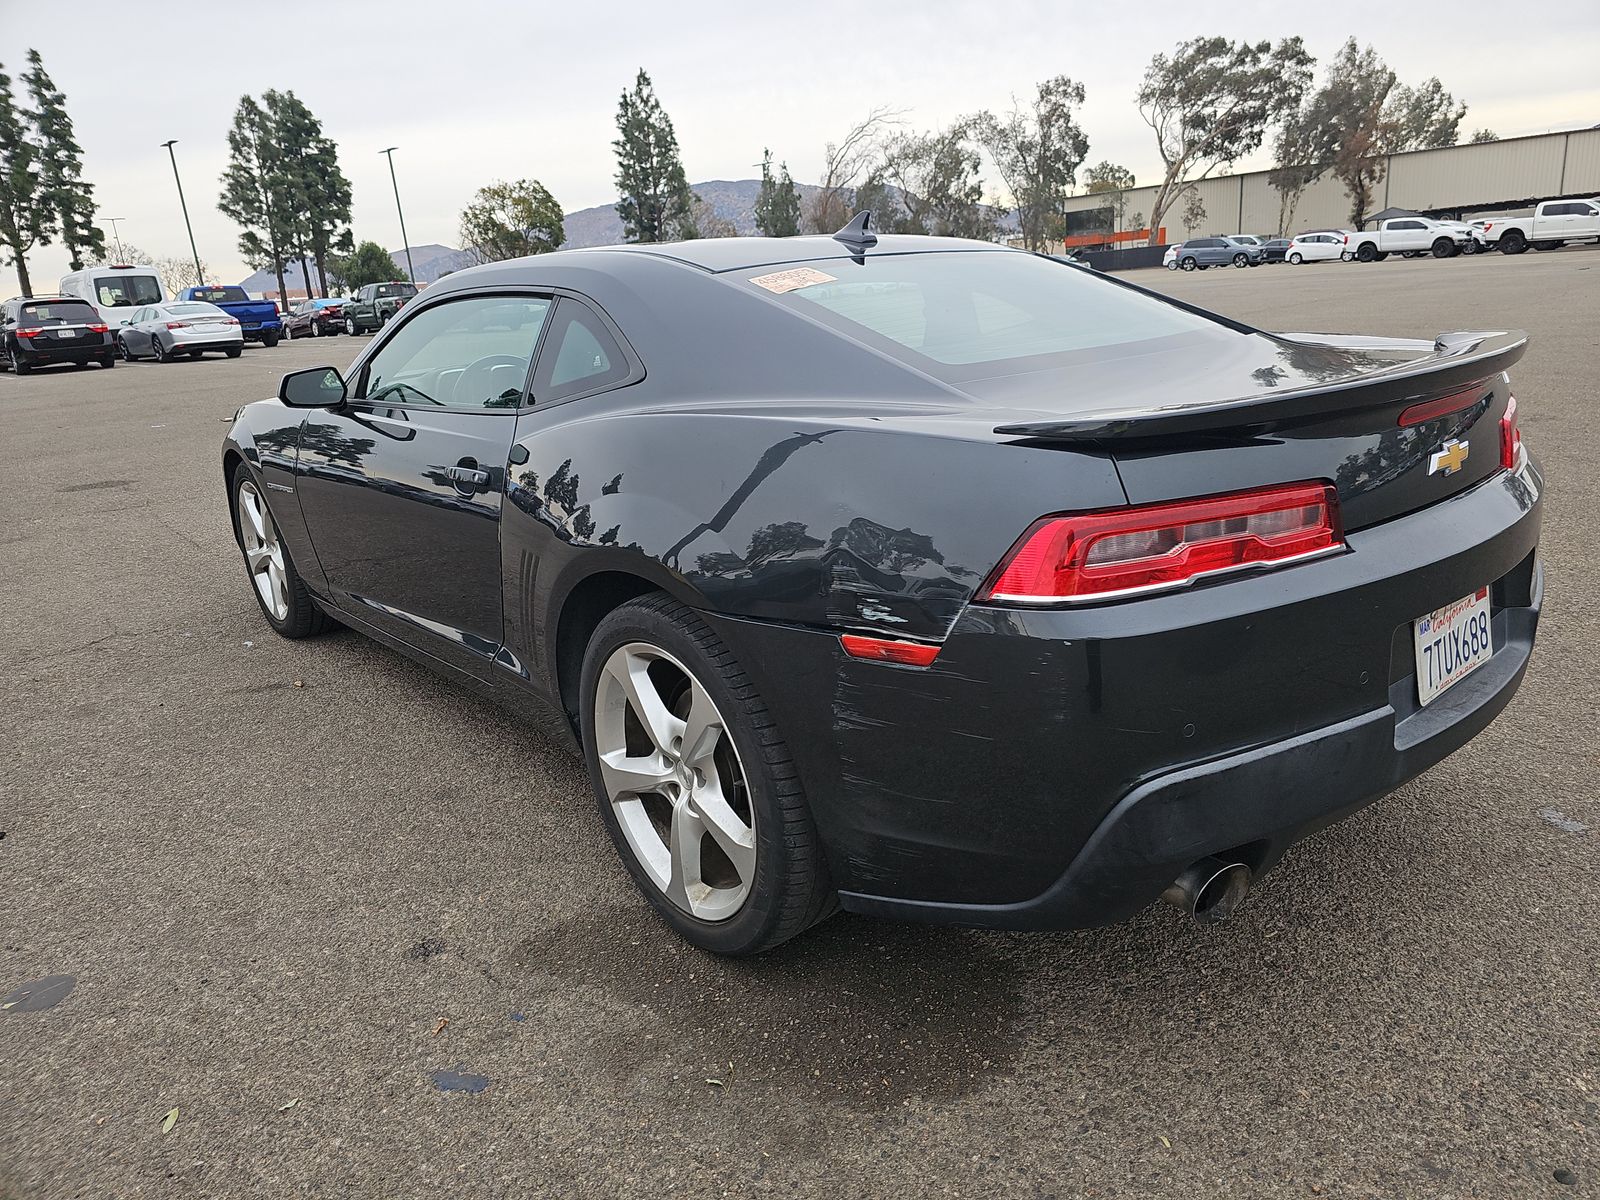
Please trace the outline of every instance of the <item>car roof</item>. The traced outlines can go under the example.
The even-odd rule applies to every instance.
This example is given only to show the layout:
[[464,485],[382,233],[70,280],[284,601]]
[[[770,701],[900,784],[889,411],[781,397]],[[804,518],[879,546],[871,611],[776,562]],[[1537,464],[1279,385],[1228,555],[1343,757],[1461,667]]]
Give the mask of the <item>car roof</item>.
[[[808,235],[784,238],[744,237],[701,239],[683,242],[615,245],[556,252],[553,256],[607,254],[648,255],[669,259],[714,273],[796,262],[859,257],[862,251],[825,235]],[[941,252],[976,250],[1022,253],[996,243],[977,240],[916,235],[879,235],[876,243],[865,250],[868,257],[886,254]]]

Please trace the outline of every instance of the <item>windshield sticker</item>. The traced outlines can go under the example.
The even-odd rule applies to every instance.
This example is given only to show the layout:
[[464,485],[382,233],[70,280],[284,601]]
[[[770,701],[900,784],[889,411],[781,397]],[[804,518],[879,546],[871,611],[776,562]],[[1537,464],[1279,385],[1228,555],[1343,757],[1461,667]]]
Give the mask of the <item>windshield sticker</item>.
[[751,278],[750,282],[775,294],[782,294],[818,284],[836,281],[836,277],[808,267],[801,267],[762,275]]

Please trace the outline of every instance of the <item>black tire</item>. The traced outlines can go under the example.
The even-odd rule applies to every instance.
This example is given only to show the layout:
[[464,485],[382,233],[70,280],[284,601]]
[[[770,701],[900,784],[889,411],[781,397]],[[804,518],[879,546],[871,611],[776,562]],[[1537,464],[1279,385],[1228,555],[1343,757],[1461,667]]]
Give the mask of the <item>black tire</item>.
[[345,321],[345,331],[350,336],[354,336],[358,335],[360,331],[356,323],[353,318],[347,317]]
[[[287,616],[281,621],[268,610],[250,576],[248,558],[244,558],[247,572],[247,584],[263,616],[279,635],[293,640],[318,635],[336,626],[337,622],[324,613],[306,588],[293,563],[288,548],[283,546],[287,606]],[[256,484],[246,463],[240,462],[235,468],[230,486],[231,503],[230,508],[236,539],[243,558],[243,545],[239,529],[241,488],[247,482],[256,486],[264,505],[266,492]]]
[[1232,263],[1235,268],[1242,268],[1249,265],[1249,258],[1245,253],[1241,252],[1233,255]]
[[108,355],[97,360],[100,367],[104,369],[110,369],[116,367],[116,357],[113,355]]
[[321,323],[313,319],[310,325],[310,331],[313,338],[322,336]]
[[276,346],[280,340],[281,334],[277,331],[270,331],[262,334],[262,339],[263,345],[267,348],[272,348]]
[[172,355],[168,352],[158,336],[153,336],[151,340],[155,360],[159,363],[168,363],[172,361]]
[[1300,252],[1295,252],[1287,256],[1287,261],[1293,265],[1302,265],[1304,261],[1303,256]]
[[[683,938],[703,950],[724,955],[753,955],[791,939],[837,910],[837,899],[790,751],[762,699],[730,651],[696,613],[662,593],[625,603],[602,620],[585,651],[579,692],[585,760],[603,820],[628,871],[660,916]],[[633,641],[658,646],[690,670],[724,716],[746,778],[756,839],[755,877],[747,897],[735,915],[716,922],[701,920],[673,904],[645,872],[623,834],[603,782],[596,753],[595,702],[602,667],[615,649]]]
[[1375,260],[1380,262],[1386,260],[1390,252],[1377,251],[1375,255]]
[[1479,252],[1479,244],[1475,238],[1471,238],[1459,247],[1459,253],[1466,255],[1472,255]]
[[1180,263],[1181,269],[1185,271],[1193,271],[1197,269],[1198,265],[1197,260],[1191,256],[1185,256]]
[[1441,237],[1432,242],[1431,250],[1432,256],[1436,259],[1442,259],[1456,256],[1457,248],[1453,240]]
[[1363,242],[1358,248],[1355,254],[1357,262],[1369,263],[1378,260],[1378,253],[1376,247],[1370,242]]
[[1527,239],[1519,229],[1510,229],[1498,240],[1498,248],[1502,254],[1513,255],[1524,253],[1528,247]]
[[[231,359],[236,359],[240,357],[242,353],[242,347],[232,347],[225,350],[226,356]],[[193,357],[200,358],[199,352],[195,352]]]
[[23,376],[31,374],[34,369],[32,365],[19,359],[13,362],[13,369],[17,376]]
[[120,335],[116,340],[116,346],[124,361],[131,363],[136,360],[128,344]]

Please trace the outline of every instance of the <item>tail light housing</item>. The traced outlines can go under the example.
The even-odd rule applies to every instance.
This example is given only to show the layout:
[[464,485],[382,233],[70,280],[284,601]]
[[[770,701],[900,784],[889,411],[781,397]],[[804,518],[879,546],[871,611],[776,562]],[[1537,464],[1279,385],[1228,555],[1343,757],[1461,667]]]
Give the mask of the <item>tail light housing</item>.
[[37,336],[45,330],[36,327],[35,329],[19,329],[15,331],[15,335],[19,338],[26,339],[31,339]]
[[90,332],[103,334],[109,331],[109,326],[105,324],[92,324],[87,327]]
[[1518,406],[1514,396],[1510,396],[1505,410],[1500,421],[1501,445],[1501,466],[1508,470],[1516,470],[1520,465],[1523,452],[1522,439],[1518,422]]
[[169,330],[176,330],[187,327],[187,322],[165,322],[165,328]]
[[1335,487],[1314,481],[1256,489],[1218,496],[1080,514],[1049,516],[1034,523],[1005,557],[980,592],[979,599],[1004,603],[1042,604],[1116,599],[1184,586],[1203,578],[1248,568],[1269,568],[1328,553],[1344,547]]

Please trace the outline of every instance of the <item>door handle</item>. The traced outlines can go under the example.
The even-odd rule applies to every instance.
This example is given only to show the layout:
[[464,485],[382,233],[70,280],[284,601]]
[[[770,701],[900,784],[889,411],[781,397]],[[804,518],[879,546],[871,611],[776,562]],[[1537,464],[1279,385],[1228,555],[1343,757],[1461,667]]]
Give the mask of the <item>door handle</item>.
[[448,475],[458,485],[469,487],[487,487],[490,480],[490,475],[488,471],[463,465],[457,465],[449,468]]

